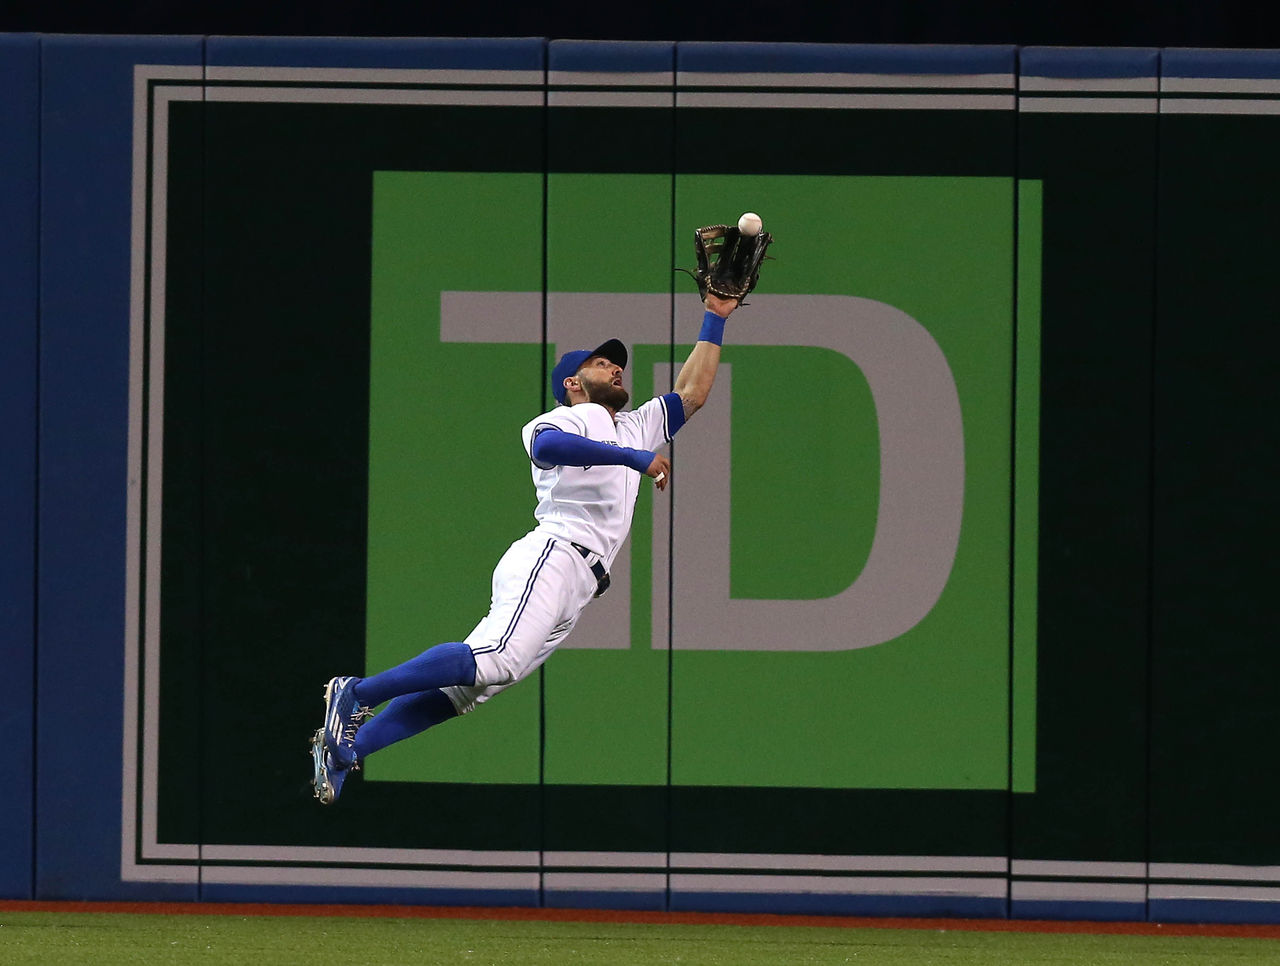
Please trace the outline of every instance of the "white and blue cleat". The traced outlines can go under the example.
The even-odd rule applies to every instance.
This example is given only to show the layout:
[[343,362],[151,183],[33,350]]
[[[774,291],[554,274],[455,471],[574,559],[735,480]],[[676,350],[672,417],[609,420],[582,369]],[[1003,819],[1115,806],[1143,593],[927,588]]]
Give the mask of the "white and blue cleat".
[[310,742],[310,749],[313,762],[313,784],[314,796],[324,805],[332,804],[340,794],[346,778],[352,768],[339,768],[334,764],[332,756],[325,746],[324,729],[317,729]]
[[372,709],[358,704],[354,691],[360,678],[353,676],[341,676],[330,679],[325,689],[325,719],[322,731],[324,744],[338,766],[348,768],[355,760],[354,744],[356,733],[361,723],[373,715]]
[[325,724],[315,732],[310,742],[310,750],[313,762],[313,795],[324,805],[332,804],[338,798],[349,772],[360,769],[355,754],[354,742],[359,726],[373,715],[373,710],[358,703],[355,697],[355,684],[361,679],[354,676],[333,677],[325,687]]

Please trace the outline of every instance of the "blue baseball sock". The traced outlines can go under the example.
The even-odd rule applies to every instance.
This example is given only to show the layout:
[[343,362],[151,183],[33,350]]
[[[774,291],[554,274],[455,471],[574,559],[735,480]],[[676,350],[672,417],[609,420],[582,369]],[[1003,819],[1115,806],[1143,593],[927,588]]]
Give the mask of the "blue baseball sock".
[[362,706],[375,707],[394,697],[455,685],[474,686],[476,675],[475,657],[466,643],[452,642],[437,645],[398,666],[359,681],[354,688],[355,698]]
[[367,756],[391,744],[412,736],[457,715],[454,705],[442,691],[434,689],[419,693],[398,696],[381,712],[361,726],[356,735],[354,748],[356,760],[362,760]]

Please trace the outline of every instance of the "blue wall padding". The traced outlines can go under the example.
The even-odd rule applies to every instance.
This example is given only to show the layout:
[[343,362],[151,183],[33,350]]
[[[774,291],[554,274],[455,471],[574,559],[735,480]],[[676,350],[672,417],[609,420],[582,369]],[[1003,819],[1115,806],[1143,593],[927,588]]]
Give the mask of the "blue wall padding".
[[452,39],[210,37],[208,41],[208,64],[215,65],[289,67],[330,67],[408,69],[448,69],[543,70],[547,43],[541,38]]
[[6,789],[0,801],[0,898],[30,898],[32,894],[34,743],[34,590],[36,442],[36,409],[39,145],[39,38],[35,35],[0,35],[0,149],[4,157],[0,169],[0,331],[0,453],[4,464],[0,477],[0,679],[7,684],[5,701],[0,702],[0,731],[6,738]]
[[677,66],[680,71],[716,72],[785,72],[903,74],[980,74],[1013,73],[1016,65],[1016,48],[1012,46],[982,46],[834,45],[795,43],[700,43],[680,43],[677,49]]
[[[1009,919],[1022,919],[1081,920],[1100,921],[1142,921],[1148,918],[1145,903],[1110,900],[1087,901],[1065,900],[1016,900],[1011,900]],[[1170,921],[1165,919],[1156,920],[1153,916],[1152,921]]]
[[1106,79],[1156,77],[1160,71],[1160,50],[1155,48],[1092,48],[1028,47],[1020,50],[1019,71],[1022,76],[1073,79]]
[[550,70],[617,72],[673,71],[675,64],[675,44],[666,42],[580,41],[555,40],[548,45],[548,65]]
[[1153,922],[1280,924],[1280,902],[1232,899],[1150,899],[1147,905],[1147,919]]
[[123,677],[130,306],[133,65],[138,64],[202,64],[202,38],[67,37],[42,38],[39,447],[37,732],[39,741],[36,844],[37,899],[194,897],[194,890],[120,883]]
[[1167,48],[1162,53],[1162,75],[1169,77],[1263,79],[1280,78],[1280,50],[1232,50]]

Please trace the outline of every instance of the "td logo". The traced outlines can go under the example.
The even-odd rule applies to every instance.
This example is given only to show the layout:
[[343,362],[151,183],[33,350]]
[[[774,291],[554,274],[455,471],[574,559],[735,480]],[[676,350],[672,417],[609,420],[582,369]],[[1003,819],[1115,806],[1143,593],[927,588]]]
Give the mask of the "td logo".
[[[669,622],[674,648],[690,650],[835,651],[866,648],[897,638],[919,624],[938,602],[955,562],[965,503],[965,443],[960,401],[951,367],[934,337],[910,315],[881,301],[842,295],[757,295],[747,311],[735,313],[730,323],[732,345],[818,347],[842,354],[860,368],[870,389],[878,428],[880,480],[874,537],[864,566],[851,583],[834,595],[804,600],[740,599],[730,595],[731,413],[733,394],[732,366],[722,365],[711,402],[696,418],[697,446],[681,445],[687,429],[674,442],[674,477],[669,499],[654,501],[652,648],[666,648]],[[548,293],[546,335],[556,354],[615,335],[633,344],[666,344],[670,338],[669,294]],[[511,343],[510,319],[540,317],[543,295],[538,292],[441,292],[441,342]],[[612,592],[587,609],[566,647],[630,648],[630,545],[615,560]],[[666,364],[656,367],[654,386],[671,384]],[[840,415],[814,410],[815,425]]]

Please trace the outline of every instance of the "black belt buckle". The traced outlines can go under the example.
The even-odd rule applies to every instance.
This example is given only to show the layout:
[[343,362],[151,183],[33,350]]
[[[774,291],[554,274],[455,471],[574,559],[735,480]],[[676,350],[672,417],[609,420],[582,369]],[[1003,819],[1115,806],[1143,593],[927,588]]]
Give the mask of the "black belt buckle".
[[[598,558],[594,563],[589,564],[590,569],[597,580],[597,589],[592,597],[599,598],[609,589],[611,581],[610,575]],[[575,542],[571,542],[571,546],[586,560],[595,553],[587,548]]]

